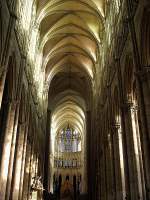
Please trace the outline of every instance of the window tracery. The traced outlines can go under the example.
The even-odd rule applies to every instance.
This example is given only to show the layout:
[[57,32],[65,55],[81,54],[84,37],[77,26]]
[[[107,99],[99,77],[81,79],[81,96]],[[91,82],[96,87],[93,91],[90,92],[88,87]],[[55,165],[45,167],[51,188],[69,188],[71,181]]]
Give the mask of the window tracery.
[[57,168],[80,168],[81,166],[81,138],[80,133],[76,130],[72,128],[71,129],[69,125],[67,127],[60,131],[56,137],[55,146],[55,152],[56,152],[54,160],[54,167]]
[[61,152],[77,152],[81,151],[81,139],[80,135],[77,131],[72,129],[68,126],[66,130],[65,129],[61,131],[61,132],[58,137],[58,151]]

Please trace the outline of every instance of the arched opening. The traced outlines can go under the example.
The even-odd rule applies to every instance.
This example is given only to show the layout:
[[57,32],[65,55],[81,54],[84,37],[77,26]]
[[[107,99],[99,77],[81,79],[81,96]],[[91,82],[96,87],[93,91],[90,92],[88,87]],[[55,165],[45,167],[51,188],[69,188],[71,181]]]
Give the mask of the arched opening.
[[[111,200],[130,199],[135,200],[139,199],[143,200],[150,199],[150,158],[149,154],[150,122],[150,81],[149,77],[150,67],[150,5],[149,0],[113,0],[5,0],[0,0],[0,102],[1,106],[0,115],[0,199],[8,200],[47,200],[52,198],[61,200],[68,199]],[[131,37],[135,34],[135,38]]]
[[[75,195],[74,191],[73,182],[73,176],[79,173],[82,175],[84,181],[80,182],[80,193],[86,193],[87,189],[87,170],[86,166],[87,158],[87,154],[86,150],[87,146],[86,139],[87,135],[86,130],[86,109],[90,107],[91,102],[91,92],[89,88],[89,81],[86,76],[81,73],[83,72],[77,73],[70,71],[66,72],[60,72],[55,75],[51,81],[50,85],[49,94],[49,104],[48,106],[51,111],[51,116],[50,139],[51,143],[50,158],[50,166],[51,172],[56,174],[57,177],[60,173],[62,177],[62,186],[60,191],[60,195],[64,196],[65,190],[70,190],[71,195],[74,196]],[[51,191],[53,194],[52,180],[51,178]],[[69,180],[66,180],[66,174],[70,175],[69,176]],[[66,184],[69,184],[70,189],[66,188]],[[86,102],[85,99],[89,99]],[[52,89],[55,87],[55,90]],[[77,188],[76,193],[77,195]]]

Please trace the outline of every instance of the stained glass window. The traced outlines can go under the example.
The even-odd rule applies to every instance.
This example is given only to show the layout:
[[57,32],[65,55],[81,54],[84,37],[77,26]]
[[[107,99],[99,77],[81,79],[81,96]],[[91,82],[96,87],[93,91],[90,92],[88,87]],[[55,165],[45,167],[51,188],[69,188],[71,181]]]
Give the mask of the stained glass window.
[[72,129],[72,128],[69,127],[69,124],[68,127],[60,132],[60,135],[59,133],[57,144],[58,144],[59,152],[76,152],[81,151],[81,139],[80,135],[77,131]]
[[80,159],[81,147],[81,136],[79,132],[73,128],[70,128],[69,124],[68,126],[60,131],[56,137],[55,146],[56,156],[54,160],[54,166],[57,168],[80,168],[81,166],[81,161],[80,163],[81,157]]

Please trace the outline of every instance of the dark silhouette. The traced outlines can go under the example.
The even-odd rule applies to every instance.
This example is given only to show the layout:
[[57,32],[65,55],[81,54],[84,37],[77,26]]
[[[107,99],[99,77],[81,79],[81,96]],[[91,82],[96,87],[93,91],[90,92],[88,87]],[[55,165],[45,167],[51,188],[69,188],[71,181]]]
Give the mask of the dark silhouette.
[[58,197],[60,198],[61,189],[62,181],[62,177],[60,173],[59,177],[58,190]]
[[74,199],[76,200],[76,175],[74,175],[73,178],[73,185],[74,195]]

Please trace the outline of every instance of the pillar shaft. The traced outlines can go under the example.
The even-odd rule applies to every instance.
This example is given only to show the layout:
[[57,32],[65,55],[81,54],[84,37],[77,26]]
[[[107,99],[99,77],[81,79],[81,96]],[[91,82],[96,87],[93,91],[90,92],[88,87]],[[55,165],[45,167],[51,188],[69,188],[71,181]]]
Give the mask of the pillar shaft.
[[13,31],[16,19],[16,16],[12,14],[10,14],[9,22],[7,32],[6,39],[4,43],[4,48],[2,52],[2,56],[0,61],[0,65],[2,69],[2,73],[0,75],[0,109],[1,107],[1,106],[3,94],[5,83],[6,76],[8,67],[8,63],[9,53],[10,42],[12,38],[11,35],[12,35],[12,31]]
[[14,168],[13,177],[12,186],[11,199],[14,200],[18,200],[19,193],[19,189],[21,173],[22,159],[23,155],[23,151],[25,135],[25,124],[19,124],[18,129],[18,139],[17,143],[15,159]]
[[[150,167],[150,152],[149,148],[150,144],[150,123],[148,123],[148,120],[150,116],[150,105],[149,101],[150,97],[149,92],[149,87],[147,81],[146,75],[144,69],[136,74],[138,75],[138,76],[142,85],[143,91],[143,95],[139,97],[140,101],[139,102],[139,111],[140,109],[139,115],[141,119],[141,123],[139,124],[140,128],[140,133],[139,131],[141,142],[142,158],[143,166],[143,170],[145,185],[146,194],[145,194],[147,199],[149,198],[150,200],[150,175],[149,171]],[[147,124],[147,126],[144,125]],[[139,89],[138,92],[139,94]]]
[[9,161],[11,153],[11,148],[13,136],[14,125],[15,115],[16,107],[16,103],[11,103],[13,102],[9,103],[8,115],[7,117],[6,126],[4,134],[4,138],[3,142],[2,153],[1,163],[0,170],[0,194],[2,199],[6,198],[5,197],[6,189],[7,180],[9,169]]
[[139,184],[141,183],[141,175],[139,169],[140,171],[140,166],[138,165],[139,159],[139,154],[137,141],[136,130],[136,126],[137,126],[134,121],[133,113],[132,112],[132,108],[130,104],[127,104],[125,110],[126,108],[125,115],[126,129],[128,134],[127,137],[127,149],[128,153],[129,169],[130,169],[129,172],[130,183],[131,189],[130,187],[131,195],[131,199],[136,199],[140,198],[143,199],[142,197],[142,193],[141,188]]
[[19,74],[17,78],[17,88],[16,95],[17,93],[16,97],[18,102],[15,115],[15,121],[14,126],[12,143],[10,159],[9,164],[9,168],[7,184],[7,188],[6,191],[7,189],[5,200],[9,199],[11,187],[11,184],[13,172],[13,168],[15,152],[16,146],[17,131],[18,125],[19,113],[21,108],[20,107],[20,102],[22,90],[22,85],[24,84],[22,84],[24,69],[23,71],[25,64],[25,60],[26,59],[22,58],[22,62],[21,62],[19,70]]
[[49,183],[50,173],[50,135],[51,119],[51,112],[49,109],[47,112],[47,124],[45,138],[45,154],[44,169],[44,179],[43,184],[44,188],[46,191],[44,193],[44,199],[46,199],[47,193],[48,191],[49,193],[49,190],[50,186],[49,188],[50,181]]
[[[127,141],[127,137],[128,137],[127,135],[125,121],[125,117],[124,108],[121,106],[120,109],[121,122],[122,134],[122,144],[123,158],[124,162],[125,178],[125,188],[126,198],[131,199],[130,194],[130,189],[129,172],[129,167],[128,158]],[[124,94],[122,77],[121,70],[120,59],[117,59],[116,62],[117,72],[118,82],[119,90],[120,104],[121,105],[125,104],[124,103]]]
[[13,172],[14,157],[15,155],[16,142],[17,132],[18,123],[19,113],[19,107],[20,107],[18,103],[16,110],[16,113],[14,126],[13,135],[11,147],[11,151],[9,163],[9,168],[8,175],[7,184],[6,193],[5,200],[9,200],[9,197],[11,188],[11,184]]
[[29,140],[27,140],[27,147],[26,154],[25,163],[24,176],[23,185],[22,200],[27,199],[28,194],[28,190],[29,186],[28,188],[29,180],[30,166],[31,152],[31,146],[29,142]]
[[17,199],[21,200],[22,199],[23,187],[23,183],[25,172],[25,161],[27,150],[27,141],[28,129],[28,125],[27,123],[25,131],[25,135],[23,147],[22,161],[21,172],[20,181],[19,194],[19,198]]
[[32,137],[31,151],[30,159],[29,168],[28,184],[27,193],[27,197],[25,198],[29,199],[31,197],[32,193],[31,194],[32,190],[31,192],[31,186],[32,178],[33,170],[34,156],[34,145],[35,143],[33,138]]
[[115,162],[114,147],[113,138],[113,134],[112,132],[109,136],[108,134],[109,139],[108,137],[109,151],[110,163],[110,167],[111,173],[110,171],[111,177],[111,183],[110,181],[111,189],[111,195],[110,199],[116,199],[116,179],[115,166]]
[[125,168],[124,164],[123,153],[122,138],[121,128],[119,124],[114,124],[112,128],[113,128],[113,138],[114,152],[115,168],[116,187],[116,200],[125,199],[126,194],[125,191],[125,173],[124,168]]
[[[145,83],[142,82],[138,76],[137,77],[137,90],[138,94],[140,111],[142,123],[142,127],[141,131],[143,136],[144,141],[142,141],[142,142],[144,146],[142,147],[143,151],[143,153],[142,151],[143,157],[144,173],[146,192],[146,199],[150,199],[150,174],[147,169],[150,169],[150,153],[149,149],[150,143],[150,137],[149,120],[148,115],[149,117],[149,112],[150,108],[149,107],[149,102],[147,105],[146,95],[145,97],[145,92],[149,92],[148,91],[145,87]],[[131,35],[133,51],[135,66],[135,72],[138,73],[143,71],[144,66],[142,66],[141,61],[137,40],[134,18],[134,8],[136,4],[134,4],[136,1],[133,3],[134,2],[130,0],[126,0],[127,4],[127,9],[129,18],[129,22],[128,20]]]
[[87,160],[88,158],[87,163],[87,169],[88,185],[88,194],[89,200],[93,197],[91,197],[92,195],[91,188],[92,188],[91,184],[92,176],[91,178],[92,174],[89,172],[92,172],[92,166],[91,168],[92,162],[92,158],[91,154],[92,156],[91,145],[91,112],[89,111],[87,111],[86,116],[86,120],[87,136],[86,140],[87,144]]

